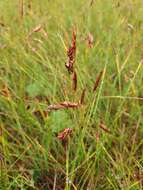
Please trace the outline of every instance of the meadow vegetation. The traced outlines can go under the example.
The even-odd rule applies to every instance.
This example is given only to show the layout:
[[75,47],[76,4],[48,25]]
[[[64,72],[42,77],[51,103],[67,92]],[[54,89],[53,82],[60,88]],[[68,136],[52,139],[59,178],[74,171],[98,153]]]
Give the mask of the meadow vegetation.
[[143,1],[137,0],[68,0],[0,0],[0,7],[0,190],[7,190],[121,190],[143,190]]

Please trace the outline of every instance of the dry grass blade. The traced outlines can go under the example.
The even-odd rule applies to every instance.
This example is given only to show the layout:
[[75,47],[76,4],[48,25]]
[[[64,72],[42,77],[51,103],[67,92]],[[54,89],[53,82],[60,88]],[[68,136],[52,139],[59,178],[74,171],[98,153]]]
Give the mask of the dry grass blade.
[[99,134],[100,133],[97,133],[95,134],[96,142],[99,142],[100,137]]
[[59,133],[57,137],[59,137],[57,138],[61,140],[65,140],[65,138],[66,138],[72,133],[72,129],[71,128],[67,128],[65,129],[61,132]]
[[90,32],[87,37],[87,44],[89,48],[93,48],[93,44],[94,40],[93,36]]
[[1,94],[6,97],[10,97],[10,92],[7,85],[5,84],[4,84],[1,91]]
[[6,27],[6,25],[2,22],[0,20],[0,26],[2,27]]
[[20,11],[20,18],[23,19],[24,13],[24,4],[23,0],[19,0],[19,5],[20,9],[19,7]]
[[0,49],[4,49],[8,46],[7,45],[3,44],[0,44]]
[[38,32],[42,29],[42,25],[40,23],[39,25],[35,27],[32,31],[33,32]]
[[99,127],[107,133],[111,133],[111,132],[101,120]]
[[48,35],[46,31],[45,31],[43,26],[41,25],[43,24],[40,24],[38,25],[29,32],[28,37],[31,37],[33,33],[35,33],[40,32],[46,39],[48,36]]
[[80,100],[80,104],[84,104],[84,101],[86,89],[83,89]]
[[66,61],[65,65],[67,69],[70,73],[73,73],[73,66],[75,62],[76,50],[76,33],[75,29],[73,29],[72,36],[72,42],[70,47],[68,48],[67,53],[67,63]]
[[46,31],[42,28],[41,32],[44,36],[46,39],[48,36],[48,35]]
[[77,88],[77,75],[75,70],[73,73],[72,79],[73,89],[75,92]]
[[95,0],[91,0],[90,5],[91,7],[93,5],[94,1]]
[[58,104],[50,105],[49,105],[47,109],[50,110],[57,110],[64,109],[73,108],[77,108],[81,105],[78,103],[69,102],[65,101],[66,102],[62,102]]
[[101,79],[103,74],[103,70],[102,70],[97,77],[94,85],[93,91],[94,93],[99,85],[99,83]]
[[34,33],[39,32],[42,30],[42,25],[40,23],[39,25],[32,29],[28,36],[30,36]]
[[29,0],[28,5],[29,10],[33,9],[32,8],[32,0]]

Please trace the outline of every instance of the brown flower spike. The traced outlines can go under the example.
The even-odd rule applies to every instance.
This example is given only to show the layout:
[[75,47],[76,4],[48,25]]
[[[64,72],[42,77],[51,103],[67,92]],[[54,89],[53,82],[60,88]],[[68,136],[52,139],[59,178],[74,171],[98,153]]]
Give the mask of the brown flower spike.
[[76,91],[77,87],[77,75],[75,70],[73,73],[72,80],[73,85],[72,83],[73,87],[73,90]]
[[75,64],[76,49],[76,33],[75,29],[73,29],[72,36],[72,42],[70,47],[68,48],[67,53],[67,63],[66,61],[65,65],[67,69],[70,73],[73,73],[74,69],[73,68],[74,62]]
[[84,104],[84,100],[86,91],[86,89],[83,89],[80,100],[80,103],[81,105]]
[[103,70],[102,70],[97,77],[94,85],[93,91],[94,93],[99,85],[99,83],[101,79],[103,74]]
[[59,133],[57,137],[58,137],[59,140],[64,140],[72,133],[72,129],[71,128],[67,128],[65,129],[61,132]]
[[51,110],[57,110],[64,109],[73,108],[77,108],[81,105],[79,103],[69,102],[65,101],[57,104],[49,105],[47,109],[50,111]]

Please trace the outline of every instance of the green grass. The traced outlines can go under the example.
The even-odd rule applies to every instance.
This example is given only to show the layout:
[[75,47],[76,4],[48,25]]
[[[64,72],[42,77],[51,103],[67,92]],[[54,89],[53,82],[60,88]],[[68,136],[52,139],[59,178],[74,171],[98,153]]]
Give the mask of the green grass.
[[[117,2],[116,0],[95,0],[91,6],[89,0],[40,0],[23,0],[24,9],[24,14],[22,15],[20,4],[22,0],[1,0],[0,3],[0,168],[0,189],[3,190],[73,190],[139,190],[143,189],[143,76],[143,4],[141,0],[130,0]],[[71,77],[64,66],[67,59],[66,50],[67,43],[71,42],[73,26],[77,31],[77,46],[75,67],[77,74],[78,81],[76,93],[72,89],[72,84]],[[86,89],[85,101],[84,105],[76,109],[66,109],[50,112],[45,117],[44,112],[49,104],[56,104],[63,101],[78,102],[85,87]],[[67,141],[67,147],[57,138],[57,134],[66,128],[72,128],[72,134]],[[93,87],[96,79],[101,70],[104,70],[101,82],[97,90],[93,94]],[[87,46],[86,38],[90,31],[94,38],[94,44],[92,49]],[[34,32],[29,36],[32,30],[41,24],[42,30],[38,32]],[[103,130],[100,126],[101,117],[104,124],[110,133]],[[35,109],[39,111],[34,114]]]

